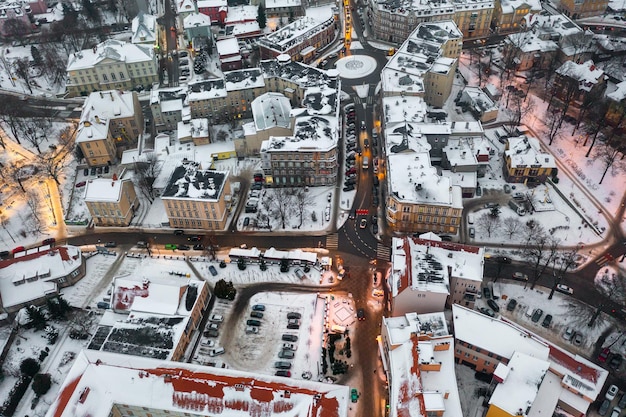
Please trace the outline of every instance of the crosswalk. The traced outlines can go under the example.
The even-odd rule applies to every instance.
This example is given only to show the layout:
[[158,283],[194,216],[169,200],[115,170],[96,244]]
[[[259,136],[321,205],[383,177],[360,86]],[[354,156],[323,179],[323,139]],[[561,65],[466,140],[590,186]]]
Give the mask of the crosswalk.
[[327,235],[326,238],[326,249],[331,249],[335,250],[338,249],[338,242],[339,238],[338,237],[338,233],[332,233],[334,234]]
[[360,98],[362,97],[355,96],[354,98],[354,102],[356,105],[363,104],[372,105],[374,100],[374,97],[372,96],[368,96],[364,99]]
[[377,259],[387,262],[389,262],[391,257],[391,249],[387,246],[384,245],[380,243],[377,243],[377,249],[376,251]]

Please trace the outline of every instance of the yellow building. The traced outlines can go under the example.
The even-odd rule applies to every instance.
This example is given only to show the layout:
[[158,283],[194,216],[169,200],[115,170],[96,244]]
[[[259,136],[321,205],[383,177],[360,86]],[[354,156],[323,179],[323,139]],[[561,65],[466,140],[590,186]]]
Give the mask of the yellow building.
[[181,229],[223,230],[226,226],[232,198],[228,173],[224,171],[203,170],[198,163],[187,162],[175,169],[166,186],[161,196],[169,222],[171,227]]
[[607,0],[559,0],[559,11],[575,20],[602,15],[606,11],[609,1]]
[[495,32],[502,33],[514,32],[519,31],[526,26],[525,16],[530,13],[540,13],[542,8],[539,0],[496,0],[492,20],[492,26]]
[[143,130],[143,115],[136,92],[124,92],[116,90],[109,90],[90,94],[83,107],[76,138],[76,143],[80,148],[89,166],[94,167],[114,164],[124,150],[136,147],[139,136]]
[[539,140],[533,137],[520,136],[508,139],[505,150],[505,163],[503,166],[505,181],[513,183],[527,183],[532,184],[543,183],[548,177],[552,176],[556,169],[556,164],[553,156],[549,153],[542,152],[540,146]]
[[437,233],[456,234],[461,223],[463,205],[461,187],[457,185],[452,185],[450,178],[438,175],[435,167],[431,166],[429,153],[400,153],[389,155],[387,168],[388,194],[386,204],[386,217],[387,223],[393,232],[414,233],[432,232]]
[[133,183],[130,179],[117,179],[115,173],[111,179],[105,178],[99,178],[88,181],[86,186],[84,199],[95,225],[98,226],[128,226],[140,204]]
[[70,55],[66,69],[67,73],[66,89],[70,97],[85,95],[95,91],[112,89],[121,90],[129,90],[140,87],[147,89],[154,83],[159,81],[157,57],[152,46],[138,45],[117,40],[110,39],[97,45],[91,49],[85,49]]

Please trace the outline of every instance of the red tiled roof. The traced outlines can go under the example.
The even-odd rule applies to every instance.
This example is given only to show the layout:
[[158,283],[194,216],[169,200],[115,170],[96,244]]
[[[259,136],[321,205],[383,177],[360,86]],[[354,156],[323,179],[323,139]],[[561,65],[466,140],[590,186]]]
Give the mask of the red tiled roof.
[[551,361],[557,363],[566,368],[573,374],[577,375],[586,380],[597,383],[599,375],[597,370],[578,361],[573,357],[560,349],[550,344],[549,345],[549,357]]
[[48,254],[51,251],[56,251],[60,254],[62,261],[67,261],[71,259],[68,253],[67,247],[61,246],[51,248],[39,251],[39,252],[28,254],[20,257],[3,260],[0,261],[0,269],[5,268],[13,264],[20,263],[18,262],[33,260]]
[[423,245],[429,245],[433,247],[437,247],[448,250],[453,251],[461,251],[473,253],[478,253],[481,248],[474,246],[461,244],[450,242],[436,241],[424,239],[416,238],[411,238],[416,244]]

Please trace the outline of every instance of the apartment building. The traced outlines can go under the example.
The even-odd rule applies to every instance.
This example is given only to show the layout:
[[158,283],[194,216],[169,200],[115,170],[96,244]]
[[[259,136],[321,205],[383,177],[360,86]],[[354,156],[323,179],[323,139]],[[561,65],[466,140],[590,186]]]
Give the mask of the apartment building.
[[138,15],[132,20],[131,27],[132,34],[131,41],[134,44],[144,44],[149,47],[158,48],[159,42],[159,27],[156,16],[150,15],[140,11]]
[[574,20],[582,19],[595,16],[599,16],[605,13],[609,4],[608,0],[560,0],[558,4],[559,5],[558,10],[562,13]]
[[[541,415],[553,415],[557,410],[572,415],[588,415],[590,405],[598,399],[609,374],[606,370],[579,355],[570,353],[538,337],[526,329],[504,318],[494,318],[458,305],[453,305],[452,310],[455,344],[455,362],[471,367],[475,371],[493,374],[492,386],[486,399],[489,405],[486,415],[492,417],[507,417]],[[528,379],[534,382],[528,386]],[[513,389],[516,395],[510,395]]]
[[185,99],[188,93],[186,87],[171,87],[167,88],[152,89],[150,93],[150,108],[153,119],[154,128],[157,132],[161,132],[175,129],[180,122],[190,119],[188,107],[184,106]]
[[126,42],[113,39],[109,39],[95,46],[91,49],[87,49],[71,54],[68,60],[66,89],[68,96],[74,97],[88,94],[95,91],[115,89],[128,91],[139,87],[148,88],[154,83],[159,81],[157,56],[154,51],[154,47]]
[[61,288],[72,286],[85,276],[86,270],[86,264],[79,247],[68,245],[52,247],[46,246],[31,249],[16,255],[11,259],[0,260],[0,313],[16,313],[23,308],[31,305],[44,306],[49,298],[54,298],[58,296]]
[[[140,417],[153,416],[185,417],[191,414],[216,415],[220,414],[246,417],[257,416],[260,410],[298,410],[300,417],[332,416],[347,417],[350,405],[350,387],[342,385],[264,375],[260,377],[256,373],[216,367],[208,367],[154,358],[133,357],[130,362],[128,355],[82,349],[78,354],[66,379],[62,384],[57,397],[48,410],[45,417],[76,417],[76,410],[84,407],[92,410],[91,417],[101,417],[131,415]],[[294,414],[281,411],[272,414]],[[150,335],[157,335],[160,331],[155,331]]]
[[442,107],[450,94],[462,47],[463,36],[453,21],[447,20],[433,23],[421,23],[416,29],[411,32],[406,40],[391,59],[387,63],[381,72],[381,77],[383,97],[396,96],[422,96],[427,104],[436,107]]
[[369,0],[367,4],[367,17],[374,37],[383,41],[400,44],[407,39],[418,25],[425,23],[437,23],[448,20],[454,21],[464,38],[471,39],[486,37],[489,33],[494,7],[494,0],[428,1],[417,2],[410,0],[404,0],[392,3]]
[[392,238],[392,264],[387,282],[390,290],[391,315],[400,316],[412,311],[422,314],[443,311],[446,306],[460,304],[472,309],[480,291],[483,277],[484,259],[484,248],[441,241],[439,237],[432,233],[426,233],[417,237]]
[[89,180],[86,185],[85,190],[84,200],[92,218],[95,226],[129,226],[136,212],[140,205],[133,182],[129,179],[119,179],[114,173],[113,178],[100,178]]
[[505,162],[503,165],[503,173],[507,182],[516,183],[535,184],[542,183],[556,172],[556,163],[554,158],[551,153],[542,152],[538,138],[523,136],[508,138],[504,153],[505,157]]
[[497,33],[507,33],[519,31],[526,27],[525,17],[530,13],[537,14],[541,13],[542,9],[540,0],[501,0],[495,2],[495,4],[492,21],[492,29]]
[[215,22],[221,25],[225,22],[228,14],[228,7],[227,0],[198,0],[196,4],[197,4],[197,11],[208,16],[211,20],[211,22]]
[[110,165],[116,162],[124,150],[137,147],[139,135],[143,132],[144,122],[143,115],[136,92],[111,90],[91,93],[84,103],[76,138],[76,143],[80,148],[89,166],[99,166]]
[[[23,29],[28,33],[32,32],[35,27],[31,22],[32,18],[34,22],[33,13],[30,3],[22,1],[11,0],[0,3],[0,32],[3,36],[12,38],[24,36]],[[44,11],[39,11],[39,13],[45,13],[45,8]]]
[[277,30],[266,35],[258,40],[260,55],[261,59],[272,59],[284,54],[288,55],[293,60],[307,63],[312,61],[316,52],[321,50],[335,39],[335,33],[338,29],[338,21],[332,9],[327,7],[318,9],[309,16],[305,16]]
[[223,230],[226,226],[228,215],[231,208],[232,197],[228,171],[203,170],[199,163],[193,162],[185,162],[174,170],[161,196],[171,228],[183,229]]
[[580,63],[569,61],[564,62],[556,71],[555,75],[553,92],[558,100],[567,101],[574,107],[580,107],[587,100],[595,100],[603,95],[606,88],[606,81],[608,77],[605,74],[603,69],[595,65],[593,61],[590,60]]
[[461,186],[453,185],[450,178],[439,174],[436,168],[431,165],[429,153],[392,153],[387,156],[387,172],[388,194],[386,198],[385,212],[387,224],[393,232],[412,233],[421,233],[430,232],[456,235],[461,223],[461,217],[463,208]]
[[463,416],[456,379],[453,348],[454,338],[449,334],[444,313],[418,314],[414,312],[396,317],[382,318],[381,334],[377,339],[388,385],[389,400],[387,412],[389,417],[407,416],[416,413],[423,416]]

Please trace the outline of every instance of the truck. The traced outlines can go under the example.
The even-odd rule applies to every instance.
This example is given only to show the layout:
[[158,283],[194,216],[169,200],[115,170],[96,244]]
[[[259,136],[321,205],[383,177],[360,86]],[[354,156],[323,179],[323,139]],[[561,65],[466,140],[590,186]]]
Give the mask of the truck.
[[516,212],[519,216],[523,216],[526,214],[526,210],[521,203],[514,199],[510,199],[508,204],[511,209]]
[[364,169],[368,169],[369,165],[369,158],[366,156],[364,156],[362,160],[362,168]]

